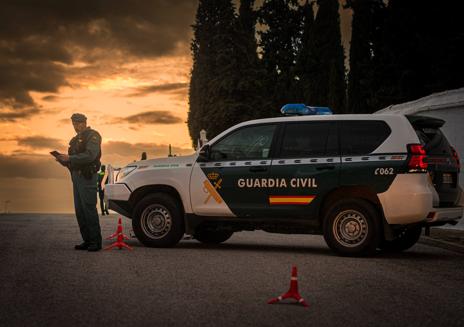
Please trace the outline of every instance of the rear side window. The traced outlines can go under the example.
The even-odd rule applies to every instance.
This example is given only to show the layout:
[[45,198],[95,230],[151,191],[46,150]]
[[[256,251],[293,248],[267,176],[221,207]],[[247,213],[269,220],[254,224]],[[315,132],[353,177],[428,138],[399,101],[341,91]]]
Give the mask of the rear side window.
[[382,144],[391,133],[390,127],[384,121],[344,121],[341,123],[340,138],[342,155],[362,155],[371,153]]
[[293,158],[319,156],[329,156],[338,154],[337,148],[338,148],[336,132],[336,123],[332,122],[303,122],[299,123],[290,123],[286,124],[279,157],[284,158]]

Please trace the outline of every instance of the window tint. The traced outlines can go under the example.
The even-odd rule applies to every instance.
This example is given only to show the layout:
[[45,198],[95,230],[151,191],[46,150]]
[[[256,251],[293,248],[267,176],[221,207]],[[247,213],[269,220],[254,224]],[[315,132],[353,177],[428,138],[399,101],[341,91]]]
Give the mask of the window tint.
[[341,135],[340,135],[342,155],[359,155],[368,154],[372,152],[381,145],[390,134],[391,130],[385,122],[381,121],[343,121],[341,125]]
[[328,156],[337,154],[336,124],[333,122],[304,122],[300,123],[289,123],[286,126],[281,148],[280,157],[285,158],[292,158],[316,156]]
[[265,159],[269,157],[273,137],[276,126],[274,125],[260,125],[256,126],[246,127],[233,132],[222,139],[211,147],[211,160],[238,160],[261,159]]

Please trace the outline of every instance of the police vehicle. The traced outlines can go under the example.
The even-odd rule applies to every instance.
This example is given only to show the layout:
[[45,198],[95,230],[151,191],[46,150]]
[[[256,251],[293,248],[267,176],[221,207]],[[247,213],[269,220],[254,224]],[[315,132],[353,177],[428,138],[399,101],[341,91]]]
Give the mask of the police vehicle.
[[226,241],[234,232],[258,229],[275,233],[322,234],[330,248],[341,255],[370,255],[378,249],[400,251],[410,248],[418,241],[423,227],[457,222],[463,212],[458,176],[460,167],[459,157],[439,129],[445,121],[429,117],[378,114],[332,115],[329,108],[308,107],[302,104],[290,104],[282,108],[283,117],[247,121],[231,127],[211,140],[193,155],[135,162],[121,169],[114,182],[105,188],[110,208],[132,219],[134,233],[141,243],[151,247],[175,246],[186,232],[203,243],[220,243]]

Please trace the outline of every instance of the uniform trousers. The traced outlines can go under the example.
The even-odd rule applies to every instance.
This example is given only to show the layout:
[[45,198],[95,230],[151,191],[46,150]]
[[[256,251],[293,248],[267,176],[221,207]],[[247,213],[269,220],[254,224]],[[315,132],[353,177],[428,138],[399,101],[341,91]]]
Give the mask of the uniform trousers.
[[95,172],[90,179],[85,178],[79,171],[72,171],[71,175],[72,177],[73,189],[75,212],[83,241],[88,244],[93,244],[101,246],[102,242],[101,231],[97,209],[97,189],[96,185],[97,181],[97,175]]

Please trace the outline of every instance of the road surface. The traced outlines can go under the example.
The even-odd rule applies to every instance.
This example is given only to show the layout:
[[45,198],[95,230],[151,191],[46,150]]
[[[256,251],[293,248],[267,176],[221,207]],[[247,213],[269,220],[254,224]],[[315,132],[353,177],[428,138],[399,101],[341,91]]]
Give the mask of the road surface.
[[[372,258],[345,258],[336,256],[329,250],[321,236],[268,234],[263,232],[244,232],[235,234],[228,242],[219,246],[206,246],[194,240],[184,240],[177,247],[168,249],[155,249],[143,247],[135,238],[127,242],[135,248],[132,252],[125,250],[102,251],[97,253],[73,250],[73,246],[79,242],[77,223],[72,215],[0,215],[0,326],[268,326],[464,326],[464,255],[420,244],[399,255],[378,255]],[[292,264],[298,267],[300,292],[310,304],[309,308],[289,303],[267,305],[267,300],[288,290]],[[104,237],[116,231],[117,215],[101,218]],[[129,234],[130,220],[124,219],[124,227]]]

